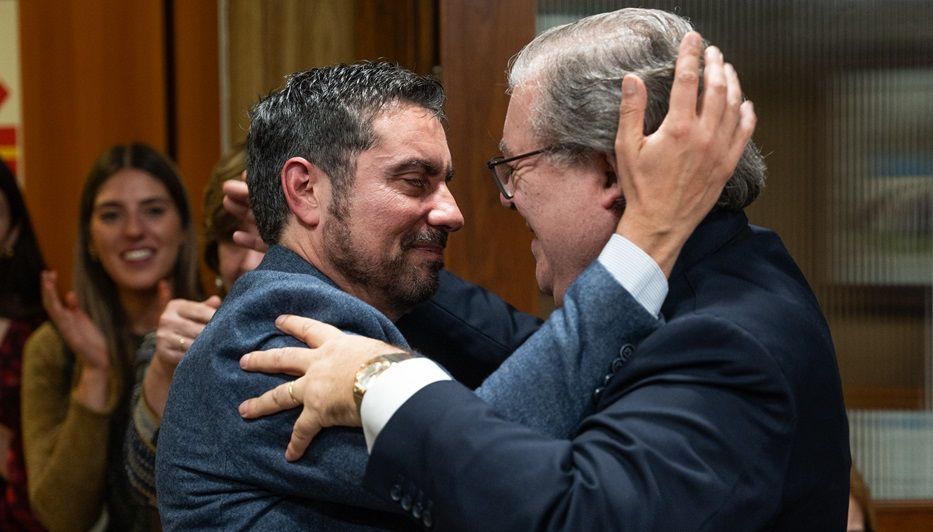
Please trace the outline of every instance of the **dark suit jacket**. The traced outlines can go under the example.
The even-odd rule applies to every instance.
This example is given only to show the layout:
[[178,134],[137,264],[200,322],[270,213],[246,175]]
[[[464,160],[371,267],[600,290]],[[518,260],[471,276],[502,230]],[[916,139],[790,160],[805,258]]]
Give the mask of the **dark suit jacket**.
[[[252,421],[240,419],[236,405],[287,380],[284,376],[247,373],[239,369],[238,358],[249,351],[300,343],[274,329],[274,319],[283,312],[324,320],[342,329],[406,347],[407,342],[391,322],[372,307],[338,289],[315,268],[290,251],[277,245],[270,250],[260,267],[242,277],[177,368],[159,434],[156,470],[159,509],[166,529],[267,529],[362,530],[412,527],[399,506],[379,499],[361,488],[367,455],[361,430],[327,429],[316,437],[304,459],[289,464],[282,456],[299,409]],[[478,392],[506,418],[528,424],[541,433],[567,436],[585,412],[592,409],[592,390],[598,386],[619,351],[656,328],[659,324],[600,268],[596,267],[569,291],[568,303],[499,368]],[[441,297],[424,313],[433,317],[434,325],[461,329]],[[511,314],[493,299],[481,298],[492,311]],[[440,295],[473,291],[448,285]],[[591,287],[585,298],[578,294],[584,284]],[[488,346],[491,337],[485,337],[475,346]],[[523,329],[514,323],[503,326],[512,331]]]
[[713,212],[686,244],[670,278],[670,291],[662,311],[668,322],[649,336],[615,370],[598,397],[597,411],[585,419],[572,439],[550,439],[503,420],[467,390],[453,382],[434,383],[417,393],[393,416],[376,441],[367,471],[366,486],[403,507],[417,508],[423,523],[441,530],[634,530],[638,531],[737,530],[844,530],[848,498],[849,455],[847,425],[837,366],[829,331],[813,293],[776,234],[749,226],[743,213]]

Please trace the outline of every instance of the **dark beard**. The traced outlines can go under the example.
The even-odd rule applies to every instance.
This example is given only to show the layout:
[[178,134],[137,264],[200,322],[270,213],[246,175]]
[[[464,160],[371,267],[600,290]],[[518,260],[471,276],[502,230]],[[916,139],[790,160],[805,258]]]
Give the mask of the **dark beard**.
[[401,314],[433,296],[439,285],[439,271],[444,265],[443,260],[434,260],[424,263],[413,264],[408,262],[409,252],[412,248],[423,245],[435,245],[445,248],[448,236],[447,232],[433,228],[427,228],[419,232],[406,235],[401,242],[401,253],[387,260],[380,257],[365,257],[355,248],[351,233],[340,216],[328,225],[324,234],[324,247],[330,261],[345,278],[368,294],[370,303],[381,301],[397,314]]

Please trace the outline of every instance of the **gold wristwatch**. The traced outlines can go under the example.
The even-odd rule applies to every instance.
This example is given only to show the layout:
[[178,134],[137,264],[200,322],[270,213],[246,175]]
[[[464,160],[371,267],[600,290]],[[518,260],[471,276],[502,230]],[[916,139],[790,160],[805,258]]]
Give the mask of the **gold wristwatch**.
[[372,381],[393,365],[402,361],[413,358],[412,354],[405,352],[396,352],[375,357],[362,364],[355,375],[353,392],[358,414],[360,410],[363,398]]

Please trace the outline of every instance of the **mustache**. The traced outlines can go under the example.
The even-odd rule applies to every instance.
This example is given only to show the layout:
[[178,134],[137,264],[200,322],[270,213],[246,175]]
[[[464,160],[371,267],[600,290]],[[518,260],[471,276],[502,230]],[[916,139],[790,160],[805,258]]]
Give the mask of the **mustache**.
[[442,249],[446,248],[447,241],[449,234],[445,231],[433,228],[426,228],[425,230],[406,236],[402,243],[404,249],[428,245],[433,245],[441,247]]

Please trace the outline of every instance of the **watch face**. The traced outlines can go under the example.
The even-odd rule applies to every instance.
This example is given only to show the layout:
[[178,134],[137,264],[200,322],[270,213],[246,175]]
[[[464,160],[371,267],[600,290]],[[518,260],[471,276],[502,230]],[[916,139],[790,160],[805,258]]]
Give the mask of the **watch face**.
[[359,410],[363,398],[373,379],[382,373],[394,364],[413,357],[408,353],[391,353],[377,357],[364,365],[355,375],[353,390],[353,394]]
[[358,372],[356,376],[354,388],[354,393],[362,396],[368,388],[372,379],[380,374],[393,364],[385,360],[378,360],[367,365]]

